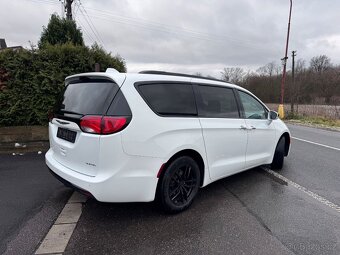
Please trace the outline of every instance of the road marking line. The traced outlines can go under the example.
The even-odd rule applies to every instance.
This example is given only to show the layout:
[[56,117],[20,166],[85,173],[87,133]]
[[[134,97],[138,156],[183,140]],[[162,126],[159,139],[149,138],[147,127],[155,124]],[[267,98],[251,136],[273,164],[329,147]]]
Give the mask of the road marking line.
[[76,224],[72,222],[72,224],[53,225],[51,229],[50,229],[43,242],[38,249],[35,254],[48,254],[63,253],[65,250],[69,240],[75,228]]
[[34,254],[60,254],[64,252],[71,237],[82,212],[82,203],[86,202],[87,198],[77,192],[73,192],[72,196],[71,196],[51,228],[45,237],[43,241],[39,247]]
[[54,224],[60,224],[77,223],[81,214],[82,210],[82,204],[80,203],[67,203],[57,219]]
[[299,138],[295,137],[292,137],[293,139],[301,141],[312,144],[324,147],[335,150],[340,151],[340,148],[338,148],[322,144],[314,142]]
[[313,198],[319,202],[331,208],[336,210],[339,214],[340,212],[340,206],[335,204],[334,203],[319,195],[296,183],[290,180],[274,171],[268,168],[264,167],[261,168],[268,173],[273,175],[278,178],[284,181],[294,187],[300,191],[301,191]]

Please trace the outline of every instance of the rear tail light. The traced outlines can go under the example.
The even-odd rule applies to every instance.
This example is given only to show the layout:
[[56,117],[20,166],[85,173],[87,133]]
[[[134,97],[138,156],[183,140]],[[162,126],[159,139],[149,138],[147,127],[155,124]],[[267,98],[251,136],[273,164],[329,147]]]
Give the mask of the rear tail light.
[[97,134],[101,134],[101,130],[102,116],[92,116],[88,115],[81,118],[80,125],[82,131],[89,133]]
[[129,123],[131,118],[129,117],[122,117],[102,116],[98,116],[88,115],[81,118],[80,125],[81,130],[88,133],[99,134],[111,134],[116,133],[124,129]]
[[102,120],[102,131],[101,129],[102,134],[108,134],[115,133],[120,131],[126,126],[127,122],[127,118],[125,117],[103,117]]

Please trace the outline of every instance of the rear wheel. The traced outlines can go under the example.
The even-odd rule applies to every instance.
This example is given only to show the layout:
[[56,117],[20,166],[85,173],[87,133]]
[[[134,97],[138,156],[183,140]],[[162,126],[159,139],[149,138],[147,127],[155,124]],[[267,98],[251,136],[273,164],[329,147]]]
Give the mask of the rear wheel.
[[276,147],[273,160],[271,164],[271,169],[276,170],[281,170],[283,167],[284,160],[285,142],[285,137],[282,137],[279,141]]
[[184,210],[190,206],[198,192],[199,187],[200,183],[200,172],[198,164],[190,157],[186,156],[182,156],[172,161],[165,171],[163,176],[160,181],[160,184],[158,192],[159,199],[163,209],[167,212],[174,213],[180,212]]

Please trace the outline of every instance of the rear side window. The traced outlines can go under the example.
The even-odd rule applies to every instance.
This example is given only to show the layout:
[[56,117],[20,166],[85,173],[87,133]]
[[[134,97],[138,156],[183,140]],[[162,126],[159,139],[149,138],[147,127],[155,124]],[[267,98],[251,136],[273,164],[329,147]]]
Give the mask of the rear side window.
[[115,83],[109,82],[86,82],[82,83],[72,83],[67,86],[61,99],[57,111],[63,113],[73,113],[83,115],[100,115],[104,113],[108,108],[114,95],[116,94],[119,88]]
[[199,115],[203,117],[220,118],[239,118],[239,113],[234,93],[232,89],[228,88],[213,86],[203,86],[199,85],[198,87],[201,97],[198,105]]
[[109,116],[131,116],[132,114],[128,104],[121,90],[119,90],[111,104],[108,110],[106,115]]
[[147,84],[139,85],[138,89],[145,100],[152,109],[155,112],[161,115],[184,116],[188,115],[190,116],[197,115],[196,103],[195,102],[194,93],[191,84],[184,84],[170,83],[168,84]]

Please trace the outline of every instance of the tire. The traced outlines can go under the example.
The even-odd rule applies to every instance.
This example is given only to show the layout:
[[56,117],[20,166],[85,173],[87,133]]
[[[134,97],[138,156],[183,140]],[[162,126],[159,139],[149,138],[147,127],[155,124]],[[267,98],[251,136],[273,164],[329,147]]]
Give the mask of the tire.
[[190,157],[186,156],[181,156],[170,163],[170,164],[165,170],[163,177],[159,180],[160,182],[158,193],[158,198],[161,206],[164,211],[168,213],[177,213],[183,211],[189,207],[192,203],[198,192],[200,184],[200,172],[199,167],[195,160]]
[[279,141],[276,147],[273,160],[271,164],[271,169],[276,170],[281,170],[283,167],[284,159],[285,141],[285,137],[282,137]]

